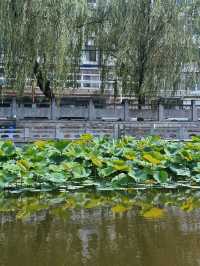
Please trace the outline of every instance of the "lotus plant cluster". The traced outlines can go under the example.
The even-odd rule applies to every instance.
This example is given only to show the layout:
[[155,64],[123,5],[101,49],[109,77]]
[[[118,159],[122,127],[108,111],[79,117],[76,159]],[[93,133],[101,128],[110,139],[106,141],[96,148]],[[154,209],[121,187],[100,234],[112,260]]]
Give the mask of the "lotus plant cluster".
[[60,190],[86,190],[90,189],[99,191],[108,190],[129,190],[153,188],[167,188],[165,189],[184,187],[200,189],[200,137],[194,137],[188,142],[167,141],[155,136],[139,140],[127,136],[118,140],[114,140],[107,137],[94,137],[90,134],[86,134],[81,136],[78,140],[45,141],[41,140],[18,147],[11,141],[4,141],[0,142],[0,190]]

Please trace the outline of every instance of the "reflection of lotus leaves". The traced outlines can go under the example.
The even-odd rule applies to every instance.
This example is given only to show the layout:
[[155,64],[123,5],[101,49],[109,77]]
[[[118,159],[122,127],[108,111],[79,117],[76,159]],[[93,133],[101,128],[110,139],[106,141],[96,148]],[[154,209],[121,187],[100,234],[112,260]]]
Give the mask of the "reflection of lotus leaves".
[[113,207],[112,208],[112,212],[115,213],[122,213],[128,211],[128,208],[127,208],[121,204],[119,204]]
[[154,207],[154,208],[151,209],[147,211],[142,213],[142,216],[145,218],[152,219],[156,219],[163,218],[165,216],[166,212],[164,209],[162,209]]
[[194,209],[194,205],[193,200],[192,198],[188,198],[187,201],[182,204],[181,209],[188,212],[192,211]]
[[20,197],[13,196],[8,197],[8,194],[2,192],[0,199],[0,213],[4,213],[11,212],[15,213],[18,219],[25,219],[42,211],[47,211],[53,215],[59,212],[59,208],[64,215],[66,209],[83,208],[90,209],[103,207],[111,209],[113,213],[119,214],[132,210],[136,212],[140,210],[140,215],[147,219],[159,219],[164,217],[167,213],[165,207],[171,206],[175,206],[183,211],[190,211],[200,208],[200,202],[199,193],[193,190],[187,191],[186,195],[184,191],[167,193],[146,190],[145,192],[140,192],[136,191],[122,193],[110,192],[105,194],[103,193],[69,193],[64,192],[55,194],[47,193],[36,194],[35,196],[27,197],[20,196]]

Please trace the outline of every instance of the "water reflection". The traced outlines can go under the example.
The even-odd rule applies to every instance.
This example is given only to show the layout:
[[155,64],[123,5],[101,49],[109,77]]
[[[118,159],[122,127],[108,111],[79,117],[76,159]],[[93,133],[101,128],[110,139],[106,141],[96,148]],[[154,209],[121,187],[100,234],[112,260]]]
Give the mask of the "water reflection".
[[[145,196],[143,203],[139,202],[125,211],[114,212],[112,208],[109,204],[105,204],[91,208],[76,207],[70,208],[66,208],[66,201],[55,205],[47,206],[40,197],[41,207],[40,209],[32,199],[12,199],[12,204],[6,206],[13,206],[0,213],[0,266],[26,265],[37,266],[80,266],[78,265],[97,266],[130,266],[193,266],[200,265],[200,255],[199,251],[200,243],[200,210],[198,207],[186,212],[179,206],[165,204],[160,200],[153,203],[154,209],[155,210],[164,208],[165,215],[158,217],[145,217],[143,209],[148,207],[152,212],[152,196],[150,203]],[[29,209],[31,204],[31,215],[27,215]],[[119,205],[119,199],[114,203]],[[184,199],[181,206],[186,203]],[[14,203],[19,207],[14,208]]]

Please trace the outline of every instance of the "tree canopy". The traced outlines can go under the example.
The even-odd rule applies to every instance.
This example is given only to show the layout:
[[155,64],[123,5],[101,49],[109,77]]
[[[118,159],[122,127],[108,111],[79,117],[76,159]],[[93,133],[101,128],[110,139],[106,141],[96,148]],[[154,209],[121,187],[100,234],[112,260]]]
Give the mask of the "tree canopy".
[[110,0],[107,6],[102,4],[101,9],[107,9],[111,10],[102,24],[98,26],[97,35],[99,39],[100,50],[106,51],[108,61],[112,57],[115,63],[114,71],[115,79],[119,81],[118,87],[122,89],[122,93],[127,93],[132,94],[133,92],[139,97],[148,93],[155,93],[160,90],[176,90],[181,78],[181,74],[183,70],[183,66],[187,64],[188,66],[196,60],[194,52],[195,48],[192,32],[188,24],[193,15],[193,6],[188,6],[186,3],[178,4],[173,0],[158,1],[144,0],[125,1],[121,0]]
[[41,89],[48,94],[49,81],[52,87],[64,86],[63,82],[66,78],[68,73],[78,66],[81,52],[85,29],[77,26],[84,22],[87,17],[87,7],[84,0],[4,0],[0,2],[0,41],[3,50],[6,76],[13,81],[11,85],[22,91],[28,80],[35,77],[38,81]]
[[[98,0],[96,7],[91,7],[86,0],[1,0],[0,5],[0,42],[4,57],[6,77],[14,88],[22,91],[30,79],[34,79],[47,97],[52,98],[52,89],[76,86],[76,75],[79,71],[82,49],[89,38],[94,38],[94,49],[99,50],[99,59],[102,81],[102,89],[104,89],[105,80],[113,79],[115,91],[119,91],[123,94],[136,94],[140,99],[149,92],[153,94],[160,90],[176,90],[180,81],[184,66],[191,66],[194,62],[198,62],[198,42],[194,40],[194,35],[199,33],[199,13],[200,5],[198,0],[189,5],[186,1],[164,0]],[[72,82],[66,82],[69,76]]]

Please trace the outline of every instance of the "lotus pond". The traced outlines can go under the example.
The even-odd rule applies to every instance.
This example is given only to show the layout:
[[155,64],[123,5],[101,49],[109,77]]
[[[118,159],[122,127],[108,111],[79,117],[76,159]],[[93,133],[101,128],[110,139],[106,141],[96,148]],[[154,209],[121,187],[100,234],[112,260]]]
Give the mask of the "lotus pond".
[[200,188],[200,137],[194,137],[190,142],[176,142],[163,140],[158,137],[151,137],[141,140],[137,140],[131,137],[125,137],[118,140],[114,140],[107,138],[95,138],[89,134],[85,134],[79,140],[70,141],[66,140],[60,141],[38,141],[17,148],[11,141],[0,142],[0,190],[11,190],[17,193],[28,191],[81,190],[93,190],[97,191],[110,190],[124,190],[158,188]]
[[18,194],[11,192],[2,192],[0,196],[0,266],[7,266],[65,266],[78,266],[82,265],[91,266],[133,266],[196,266],[200,265],[200,256],[199,252],[200,240],[200,191],[188,189],[174,192],[169,190],[160,191],[149,189],[146,191],[140,190],[117,192],[106,191],[100,192],[73,192],[39,193],[25,192]]
[[140,140],[128,137],[117,140],[113,140],[106,138],[95,138],[88,134],[82,136],[79,140],[69,141],[37,141],[17,148],[11,141],[0,142],[0,266],[79,266],[83,265],[90,266],[161,266],[200,266],[200,257],[199,253],[200,237],[200,138],[194,137],[190,142],[169,142],[156,137],[151,137]]

